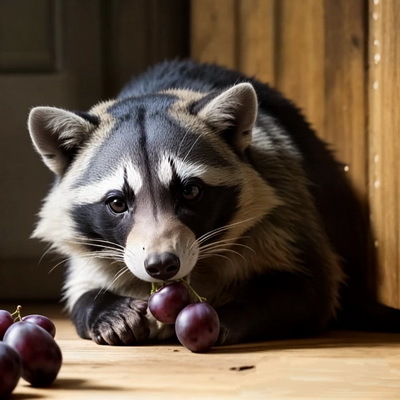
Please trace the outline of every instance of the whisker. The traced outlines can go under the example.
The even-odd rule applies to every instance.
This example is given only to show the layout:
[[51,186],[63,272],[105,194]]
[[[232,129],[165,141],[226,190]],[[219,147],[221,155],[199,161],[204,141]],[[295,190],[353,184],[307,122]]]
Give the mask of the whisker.
[[84,245],[89,246],[101,248],[108,249],[121,252],[125,250],[125,249],[123,246],[119,245],[117,245],[117,249],[112,242],[103,242],[109,244],[111,244],[107,246],[103,244],[94,242],[91,242],[91,240],[84,241],[83,239],[78,241],[69,240],[69,243],[76,244]]
[[122,248],[124,248],[124,246],[114,242],[107,240],[103,239],[91,238],[84,237],[82,238],[76,237],[76,241],[82,240],[84,241],[88,241],[96,243],[103,243],[108,244]]
[[227,244],[231,243],[232,245],[235,244],[236,241],[241,239],[248,238],[248,236],[244,236],[240,237],[234,238],[221,239],[217,241],[208,243],[206,244],[200,244],[199,248],[204,248],[211,245],[218,243],[223,243]]
[[69,258],[64,259],[56,264],[56,265],[51,268],[48,273],[49,275],[59,266],[64,263],[68,262],[72,257],[67,257]]
[[[114,261],[115,262],[124,262],[123,258],[120,254],[116,253],[115,254],[111,252],[87,252],[89,253],[84,253],[79,255],[79,258],[91,260],[92,259],[109,259]],[[56,268],[62,264],[70,261],[74,259],[75,257],[76,256],[71,256],[62,260],[50,269],[49,274],[53,272]]]
[[104,293],[108,291],[117,280],[127,272],[129,271],[129,267],[128,269],[126,266],[122,268],[115,274],[113,279],[111,283],[105,288],[99,289],[102,291],[99,293],[103,292]]
[[[123,254],[122,253],[118,251],[114,251],[113,249],[105,249],[103,250],[97,251],[93,251],[92,254],[93,254],[100,257],[104,256],[105,257],[110,257],[123,258]],[[88,254],[90,254],[89,252]]]
[[186,130],[185,134],[183,138],[180,142],[177,152],[177,155],[179,158],[180,154],[181,148],[185,141],[188,134],[189,134],[189,130]]
[[[66,263],[74,259],[74,256],[71,256],[64,259],[59,262],[54,266],[51,268],[48,274],[50,274],[59,266],[64,263]],[[94,258],[93,255],[88,253],[89,254],[82,254],[81,253],[80,258],[84,259],[88,259],[88,262],[91,261],[92,258]],[[87,262],[85,265],[85,267],[86,267],[88,263]]]
[[240,256],[243,260],[247,262],[247,260],[244,256],[243,254],[234,250],[222,247],[224,246],[222,245],[218,246],[215,246],[217,247],[209,249],[208,250],[202,253],[202,255],[217,255],[222,252],[232,253],[237,255]]
[[249,246],[242,243],[237,243],[238,240],[248,238],[248,236],[243,236],[232,238],[221,239],[215,242],[211,243],[203,244],[208,240],[217,235],[229,229],[234,226],[245,223],[253,219],[254,218],[249,218],[244,220],[226,225],[215,229],[208,232],[199,237],[195,242],[193,242],[189,249],[189,252],[197,242],[199,246],[199,254],[198,259],[203,259],[212,256],[216,256],[224,258],[228,260],[233,264],[232,258],[221,254],[222,253],[229,253],[234,254],[242,258],[245,262],[249,262],[248,261],[245,256],[238,251],[234,250],[229,247],[240,247],[256,253],[254,249]]
[[224,231],[228,230],[229,228],[228,226],[224,226],[211,231],[201,236],[197,239],[197,242],[200,244],[205,241],[215,236]]
[[50,269],[48,273],[49,275],[54,272],[55,269],[61,265],[68,262],[72,259],[73,259],[73,257],[70,257],[66,258],[62,260],[55,265]]
[[244,248],[256,254],[255,250],[251,248],[251,247],[241,243],[231,243],[229,244],[229,241],[221,240],[223,241],[218,241],[214,243],[210,243],[206,245],[200,247],[200,251],[204,249],[204,250],[208,250],[209,248],[220,247],[224,246],[227,244],[233,247],[235,246]]
[[118,259],[114,260],[114,261],[109,264],[112,265],[119,263],[124,263],[124,259]]
[[53,245],[49,245],[40,258],[37,265],[41,265],[40,264],[43,260],[46,255],[53,249]]
[[[228,257],[224,255],[217,253],[213,255],[219,257],[226,259],[227,260],[233,265],[233,261]],[[201,256],[200,254],[198,258],[200,261],[200,259],[204,259],[210,256],[205,255]]]
[[93,250],[92,252],[88,252],[87,254],[91,254],[96,256],[99,258],[113,258],[121,260],[125,259],[124,258],[124,251],[120,250],[120,249],[109,246],[100,245],[94,244],[88,244],[91,246],[99,248],[101,250]]
[[188,151],[184,158],[182,162],[185,162],[187,158],[193,149],[194,147],[197,143],[202,137],[201,133],[196,139]]
[[234,226],[245,223],[255,218],[249,218],[244,220],[230,224],[217,228],[206,233],[198,238],[196,242],[201,243],[211,238],[212,237],[217,235],[224,231],[225,231]]

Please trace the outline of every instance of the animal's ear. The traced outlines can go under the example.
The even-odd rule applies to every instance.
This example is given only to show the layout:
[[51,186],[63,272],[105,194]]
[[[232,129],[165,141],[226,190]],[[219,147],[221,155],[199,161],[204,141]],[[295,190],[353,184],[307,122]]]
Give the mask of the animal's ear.
[[40,154],[47,167],[57,175],[61,176],[65,171],[79,148],[87,139],[89,135],[96,127],[96,117],[83,113],[79,114],[57,108],[49,107],[36,107],[31,110],[28,121],[28,127],[32,141],[36,149]]
[[256,92],[250,83],[240,83],[224,91],[205,105],[197,114],[208,121],[207,122],[214,126],[223,134],[225,139],[241,154],[250,144],[252,139],[252,129],[257,118],[258,104]]

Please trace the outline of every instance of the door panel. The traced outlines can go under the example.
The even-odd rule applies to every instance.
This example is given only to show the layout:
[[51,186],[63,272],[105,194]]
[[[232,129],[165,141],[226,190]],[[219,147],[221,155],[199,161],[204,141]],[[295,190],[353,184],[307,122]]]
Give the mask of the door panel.
[[48,105],[77,110],[86,110],[94,104],[115,94],[126,80],[161,59],[187,56],[187,2],[182,0],[161,0],[141,1],[119,0],[67,0],[0,0],[0,169],[1,173],[0,204],[0,299],[11,300],[59,298],[63,271],[63,264],[48,274],[59,260],[53,255],[47,255],[39,262],[47,247],[38,241],[29,239],[42,199],[50,187],[53,178],[33,149],[26,127],[29,109],[38,105]]
[[33,228],[42,198],[48,190],[53,178],[33,150],[26,126],[29,109],[36,105],[51,105],[69,108],[86,108],[102,96],[101,64],[100,5],[98,1],[86,1],[84,8],[75,1],[69,2],[45,0],[25,1],[0,0],[0,113],[2,117],[0,159],[1,183],[0,210],[0,297],[6,299],[42,298],[51,297],[58,293],[62,274],[61,267],[50,274],[49,270],[55,264],[53,256],[46,257],[39,263],[40,258],[46,249],[45,245],[29,238]]

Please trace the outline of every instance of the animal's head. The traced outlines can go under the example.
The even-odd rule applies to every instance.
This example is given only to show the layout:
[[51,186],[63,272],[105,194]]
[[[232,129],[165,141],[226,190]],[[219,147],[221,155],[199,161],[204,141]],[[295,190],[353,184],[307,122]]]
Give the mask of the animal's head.
[[253,86],[244,82],[218,93],[202,94],[189,91],[168,91],[157,94],[126,98],[99,104],[86,113],[76,113],[49,107],[32,108],[28,125],[33,142],[44,162],[57,177],[57,182],[45,201],[34,236],[52,243],[55,248],[68,255],[90,250],[96,256],[123,261],[135,276],[144,281],[175,280],[189,275],[200,257],[218,251],[218,245],[211,245],[217,238],[225,240],[219,244],[228,247],[275,204],[268,203],[270,189],[256,172],[246,162],[246,152],[251,143],[252,131],[257,115],[257,99]]

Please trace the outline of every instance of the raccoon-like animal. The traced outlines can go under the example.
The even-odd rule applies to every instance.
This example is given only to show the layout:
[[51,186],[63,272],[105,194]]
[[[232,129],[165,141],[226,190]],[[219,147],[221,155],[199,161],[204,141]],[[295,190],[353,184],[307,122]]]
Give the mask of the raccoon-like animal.
[[398,331],[400,327],[399,311],[377,304],[372,284],[366,279],[368,239],[362,209],[350,187],[343,166],[336,161],[324,142],[319,139],[296,107],[271,87],[239,73],[215,65],[173,61],[162,63],[128,84],[115,100],[99,103],[87,112],[75,112],[49,107],[38,107],[31,110],[28,125],[33,142],[44,162],[56,176],[55,184],[45,200],[33,236],[48,242],[68,260],[63,297],[79,335],[101,344],[133,344],[174,338],[173,326],[157,323],[148,311],[147,301],[152,283],[184,279],[216,309],[222,324],[218,344],[311,335],[336,323],[355,328]]

